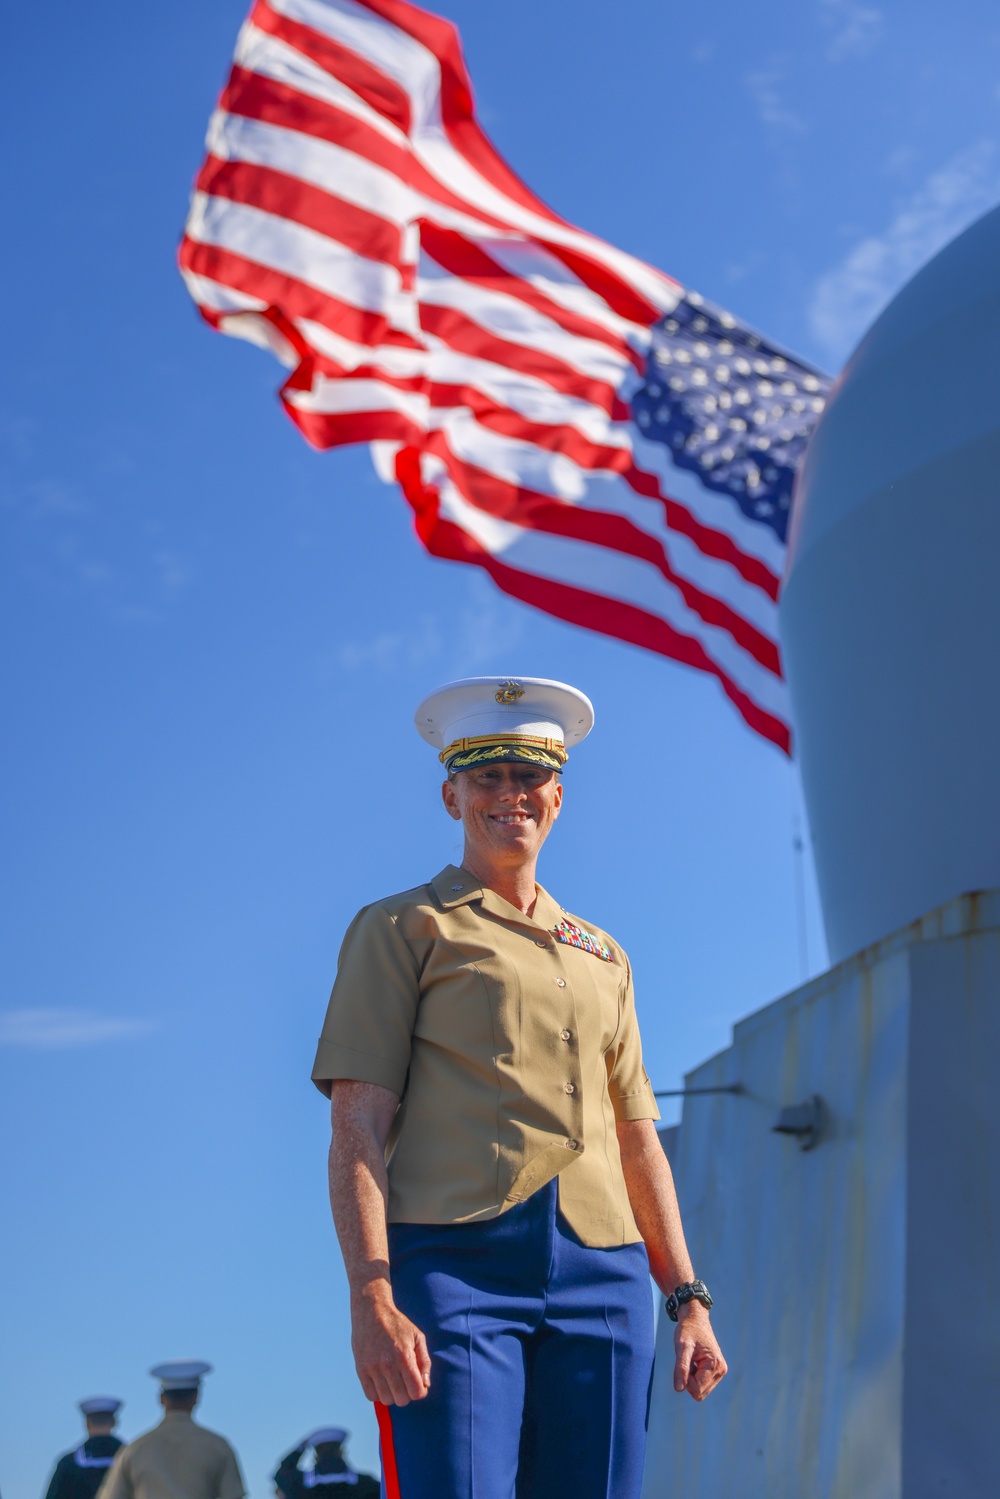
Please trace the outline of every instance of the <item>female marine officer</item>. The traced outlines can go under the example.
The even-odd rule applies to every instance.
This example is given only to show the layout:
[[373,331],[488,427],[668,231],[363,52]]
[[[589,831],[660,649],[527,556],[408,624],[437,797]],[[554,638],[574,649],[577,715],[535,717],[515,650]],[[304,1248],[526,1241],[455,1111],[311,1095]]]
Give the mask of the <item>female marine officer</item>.
[[688,1259],[670,1172],[652,1123],[659,1115],[642,1064],[629,959],[608,933],[567,913],[534,879],[539,851],[561,810],[567,747],[583,739],[594,723],[591,702],[573,687],[540,679],[477,678],[447,685],[420,704],[415,724],[446,766],[443,805],[464,831],[464,859],[424,885],[364,908],[346,934],[312,1077],[332,1099],[331,1203],[350,1285],[354,1357],[366,1396],[388,1406],[402,1499],[639,1499],[653,1351],[651,1272],[676,1319],[674,1387],[702,1400],[727,1371],[708,1319],[711,1299]]

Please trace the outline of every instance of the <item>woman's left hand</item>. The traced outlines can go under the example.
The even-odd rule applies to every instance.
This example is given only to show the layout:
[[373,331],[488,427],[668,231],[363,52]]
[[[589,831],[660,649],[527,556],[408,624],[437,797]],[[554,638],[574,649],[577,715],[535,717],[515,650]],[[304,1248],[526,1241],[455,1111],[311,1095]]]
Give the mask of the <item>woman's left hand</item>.
[[686,1390],[697,1401],[703,1401],[727,1373],[728,1366],[714,1334],[708,1312],[699,1302],[693,1301],[680,1308],[674,1338],[675,1355],[674,1388],[679,1393]]

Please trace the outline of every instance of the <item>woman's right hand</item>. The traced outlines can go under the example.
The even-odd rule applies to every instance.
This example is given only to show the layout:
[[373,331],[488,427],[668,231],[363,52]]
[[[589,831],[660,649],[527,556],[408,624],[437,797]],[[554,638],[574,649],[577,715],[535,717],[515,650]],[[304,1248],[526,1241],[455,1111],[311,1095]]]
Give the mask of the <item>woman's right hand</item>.
[[427,1395],[430,1387],[431,1362],[424,1334],[395,1306],[390,1289],[384,1281],[378,1281],[352,1299],[352,1346],[357,1372],[366,1397],[386,1405],[404,1406]]

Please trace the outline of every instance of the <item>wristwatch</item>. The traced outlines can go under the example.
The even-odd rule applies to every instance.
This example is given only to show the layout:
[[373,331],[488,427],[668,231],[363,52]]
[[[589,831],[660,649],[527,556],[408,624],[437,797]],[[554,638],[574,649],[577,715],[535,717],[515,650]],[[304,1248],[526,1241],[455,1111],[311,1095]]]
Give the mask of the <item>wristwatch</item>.
[[713,1299],[703,1281],[696,1279],[678,1286],[672,1293],[665,1298],[665,1310],[672,1321],[677,1322],[679,1308],[693,1300],[699,1301],[707,1310],[713,1306]]

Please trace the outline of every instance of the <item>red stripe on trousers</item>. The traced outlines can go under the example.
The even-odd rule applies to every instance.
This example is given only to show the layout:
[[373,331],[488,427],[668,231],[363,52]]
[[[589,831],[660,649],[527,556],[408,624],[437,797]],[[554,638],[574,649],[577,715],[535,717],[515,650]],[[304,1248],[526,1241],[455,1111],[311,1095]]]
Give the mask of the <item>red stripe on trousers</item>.
[[386,1499],[401,1499],[390,1413],[389,1408],[379,1402],[375,1402],[375,1409],[380,1435],[382,1472]]

